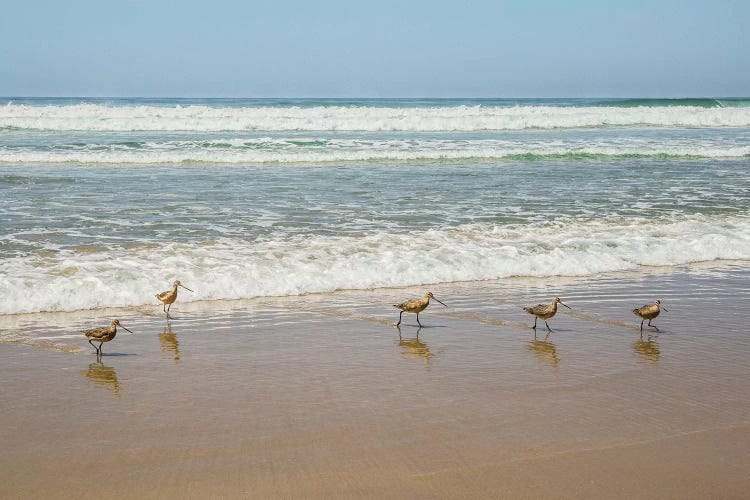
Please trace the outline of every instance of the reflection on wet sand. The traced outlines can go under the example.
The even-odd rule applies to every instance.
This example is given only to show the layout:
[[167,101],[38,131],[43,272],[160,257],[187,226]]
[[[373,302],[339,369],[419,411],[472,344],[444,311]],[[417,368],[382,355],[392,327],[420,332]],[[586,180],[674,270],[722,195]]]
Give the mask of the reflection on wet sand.
[[94,382],[95,386],[103,387],[112,391],[119,396],[120,390],[120,385],[114,368],[103,364],[101,361],[101,357],[97,357],[97,362],[89,364],[88,370],[81,371],[89,380]]
[[171,352],[173,354],[173,358],[175,362],[179,362],[180,359],[179,342],[176,334],[172,332],[171,326],[172,325],[168,323],[164,328],[164,332],[159,334],[159,339],[161,344],[161,348],[162,352],[169,353]]
[[645,342],[642,337],[633,344],[635,351],[646,359],[653,362],[657,362],[660,357],[660,347],[650,334]]
[[556,345],[552,342],[548,341],[549,333],[546,335],[544,340],[537,340],[536,333],[535,331],[534,339],[528,344],[527,348],[535,353],[538,358],[547,362],[551,363],[552,366],[556,367],[559,363],[559,358],[556,351]]
[[402,349],[401,352],[406,357],[419,357],[424,359],[427,364],[430,364],[433,356],[429,349],[428,345],[419,339],[419,333],[421,328],[417,329],[415,338],[408,338],[404,339],[401,334],[401,329],[397,327],[399,334],[399,345]]

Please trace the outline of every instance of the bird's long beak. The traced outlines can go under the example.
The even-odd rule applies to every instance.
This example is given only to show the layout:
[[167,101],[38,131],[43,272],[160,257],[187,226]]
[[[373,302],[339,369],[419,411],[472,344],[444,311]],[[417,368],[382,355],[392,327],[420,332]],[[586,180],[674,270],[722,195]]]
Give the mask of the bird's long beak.
[[193,292],[194,291],[185,286],[181,284],[179,285],[183,288],[184,288],[189,291]]
[[567,308],[572,310],[573,309],[569,306],[565,304],[560,301],[559,303]]
[[434,297],[431,297],[435,300],[441,304],[446,307],[448,307],[448,306],[438,299]]
[[131,333],[133,333],[132,331],[120,324],[119,326],[125,330]]
[[669,312],[665,307],[661,306],[661,309],[665,311],[665,312]]

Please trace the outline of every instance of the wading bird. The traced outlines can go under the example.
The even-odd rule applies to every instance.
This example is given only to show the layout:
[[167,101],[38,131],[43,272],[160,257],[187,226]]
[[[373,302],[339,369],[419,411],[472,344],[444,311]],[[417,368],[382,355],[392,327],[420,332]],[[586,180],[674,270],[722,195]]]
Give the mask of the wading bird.
[[537,323],[537,319],[540,318],[544,320],[548,330],[548,331],[552,332],[546,320],[553,317],[557,311],[557,305],[558,303],[570,309],[570,307],[563,303],[559,297],[555,297],[551,304],[536,304],[538,305],[523,308],[526,312],[535,316],[535,322],[532,328],[536,330]]
[[173,283],[172,289],[155,295],[156,298],[163,303],[163,309],[168,319],[172,317],[169,314],[169,309],[174,302],[176,301],[177,297],[177,291],[178,287],[182,287],[189,291],[194,292],[188,288],[181,284],[179,280],[178,280]]
[[422,326],[419,320],[419,313],[428,307],[431,298],[435,300],[447,308],[447,306],[434,296],[431,292],[427,292],[422,299],[414,299],[408,300],[399,304],[394,304],[393,307],[401,310],[399,317],[399,320],[396,326],[400,325],[403,312],[415,313],[417,318],[417,322],[421,328]]
[[640,326],[641,332],[643,329],[643,325],[644,321],[648,320],[648,326],[654,328],[658,332],[659,330],[657,326],[651,324],[651,320],[657,317],[660,313],[662,308],[665,312],[669,312],[667,309],[662,307],[659,300],[655,300],[653,304],[649,305],[645,305],[639,308],[633,309],[633,313],[643,319]]
[[[116,335],[118,325],[130,333],[134,333],[119,323],[119,320],[113,319],[109,327],[102,327],[80,331],[89,339],[89,343],[96,349],[97,356],[102,354],[101,346],[104,342],[108,342],[114,339]],[[93,344],[93,340],[99,342],[100,346],[98,347]]]

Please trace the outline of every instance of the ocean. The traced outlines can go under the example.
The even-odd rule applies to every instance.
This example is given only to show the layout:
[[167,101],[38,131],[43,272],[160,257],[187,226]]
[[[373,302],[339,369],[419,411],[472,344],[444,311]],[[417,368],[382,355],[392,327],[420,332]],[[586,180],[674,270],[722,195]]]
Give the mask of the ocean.
[[528,276],[594,276],[607,272],[705,261],[750,259],[750,99],[179,99],[1,98],[0,103],[0,314],[155,304],[154,294],[178,279],[196,291],[179,300],[233,299]]

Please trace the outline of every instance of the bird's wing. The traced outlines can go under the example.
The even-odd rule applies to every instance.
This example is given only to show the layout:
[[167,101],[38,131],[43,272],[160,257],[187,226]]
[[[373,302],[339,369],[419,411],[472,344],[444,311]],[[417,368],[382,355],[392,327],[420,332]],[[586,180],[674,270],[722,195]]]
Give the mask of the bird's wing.
[[93,329],[83,330],[84,335],[87,337],[95,339],[102,337],[103,337],[106,329],[102,328],[95,328]]
[[406,309],[415,307],[419,304],[420,300],[421,299],[411,299],[398,304],[396,307],[400,309]]

